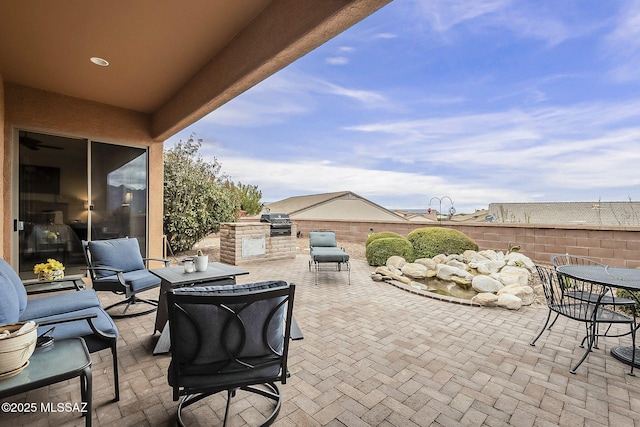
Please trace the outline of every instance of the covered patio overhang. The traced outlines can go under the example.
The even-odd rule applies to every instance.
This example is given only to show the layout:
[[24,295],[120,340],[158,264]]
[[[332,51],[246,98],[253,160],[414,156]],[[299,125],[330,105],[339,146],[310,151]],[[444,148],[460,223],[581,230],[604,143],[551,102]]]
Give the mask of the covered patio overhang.
[[[391,0],[253,0],[232,2],[219,0],[185,2],[174,0],[159,2],[118,0],[106,2],[28,0],[19,2],[2,2],[0,17],[0,151],[3,157],[0,207],[2,218],[0,255],[8,259],[11,255],[15,197],[17,130],[22,129],[71,137],[98,138],[104,141],[149,147],[149,246],[151,254],[159,254],[162,247],[162,141],[186,127],[382,7]],[[89,60],[95,57],[105,60],[109,66],[99,66]]]

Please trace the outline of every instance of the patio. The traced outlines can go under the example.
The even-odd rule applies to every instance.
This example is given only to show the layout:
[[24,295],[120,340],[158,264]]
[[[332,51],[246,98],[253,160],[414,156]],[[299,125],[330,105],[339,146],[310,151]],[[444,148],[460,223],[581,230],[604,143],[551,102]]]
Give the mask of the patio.
[[[279,278],[297,284],[295,315],[305,335],[304,340],[292,341],[289,352],[291,379],[282,387],[284,402],[275,426],[351,426],[382,425],[405,426],[456,425],[525,426],[558,425],[603,425],[630,426],[640,423],[640,377],[627,376],[628,368],[609,355],[610,348],[629,339],[602,339],[600,350],[594,350],[575,375],[569,374],[569,364],[583,353],[576,345],[584,334],[580,324],[559,319],[552,333],[543,335],[535,348],[528,345],[546,316],[546,307],[525,307],[515,312],[494,308],[481,308],[443,302],[415,295],[389,285],[372,281],[369,276],[373,268],[360,260],[353,260],[350,287],[345,273],[322,272],[319,286],[314,285],[314,275],[307,270],[308,256],[298,255],[296,259],[252,264],[245,267],[252,273],[238,278],[239,283]],[[120,333],[119,348],[121,401],[112,404],[112,377],[110,352],[104,351],[93,355],[93,423],[98,426],[153,426],[174,425],[176,408],[166,379],[169,355],[151,356],[158,334],[151,336],[155,315],[116,320]],[[1,414],[1,424],[39,426],[84,425],[84,420],[75,413],[38,413],[28,414]],[[80,402],[77,380],[43,388],[10,399],[17,402]],[[224,412],[224,398],[217,396],[196,404],[188,421],[193,425],[213,425]],[[240,393],[231,406],[231,425],[255,425],[259,421],[253,403],[243,401]],[[105,305],[115,296],[99,293]]]

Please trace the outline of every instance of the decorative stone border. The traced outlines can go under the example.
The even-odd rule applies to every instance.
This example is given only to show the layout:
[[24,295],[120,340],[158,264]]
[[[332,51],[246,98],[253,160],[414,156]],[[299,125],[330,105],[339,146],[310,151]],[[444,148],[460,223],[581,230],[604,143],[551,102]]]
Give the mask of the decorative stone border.
[[477,307],[481,307],[483,306],[470,300],[448,296],[442,295],[435,293],[415,288],[411,285],[408,285],[398,281],[392,280],[381,280],[384,282],[388,283],[398,288],[411,293],[425,297],[442,301],[452,303],[471,306]]

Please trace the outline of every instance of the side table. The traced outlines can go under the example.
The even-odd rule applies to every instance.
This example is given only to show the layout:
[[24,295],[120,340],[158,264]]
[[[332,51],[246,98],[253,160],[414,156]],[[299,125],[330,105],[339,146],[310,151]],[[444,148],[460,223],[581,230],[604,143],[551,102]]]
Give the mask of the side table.
[[[0,398],[4,398],[77,377],[80,377],[80,388],[86,425],[91,427],[92,385],[91,360],[90,354],[82,337],[55,341],[52,346],[37,349],[29,359],[29,365],[18,374],[12,377],[0,380]],[[33,409],[41,412],[56,411],[57,406],[51,402],[41,402],[39,407]]]
[[36,294],[72,290],[82,290],[86,288],[82,275],[70,275],[63,278],[64,279],[43,281],[35,279],[24,280],[23,283],[28,294]]

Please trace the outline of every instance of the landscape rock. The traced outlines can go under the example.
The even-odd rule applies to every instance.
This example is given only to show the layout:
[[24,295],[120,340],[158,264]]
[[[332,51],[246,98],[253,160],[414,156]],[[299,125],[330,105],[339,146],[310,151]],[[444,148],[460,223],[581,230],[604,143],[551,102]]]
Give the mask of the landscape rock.
[[413,262],[424,265],[429,269],[435,271],[436,267],[436,263],[433,259],[429,258],[419,258],[421,259],[417,259]]
[[447,265],[458,268],[463,270],[468,271],[469,268],[467,264],[464,263],[464,262],[457,259],[451,259],[446,262],[446,266]]
[[497,296],[496,306],[503,307],[512,310],[518,310],[522,305],[522,300],[516,296],[508,293],[504,293],[504,294]]
[[496,306],[497,301],[499,297],[495,294],[491,293],[478,293],[476,296],[472,297],[471,301],[481,305],[484,306]]
[[426,278],[428,269],[425,265],[417,263],[406,263],[401,269],[402,274],[411,278],[418,279]]
[[497,291],[497,295],[499,296],[503,294],[510,294],[515,296],[521,299],[522,305],[527,306],[532,304],[534,299],[534,289],[530,286],[510,285],[502,288],[501,290]]
[[440,254],[433,257],[419,259],[412,263],[407,263],[405,259],[399,256],[391,257],[387,260],[387,266],[377,268],[371,279],[380,280],[396,280],[405,284],[410,284],[413,288],[423,290],[435,289],[430,285],[416,282],[412,279],[418,280],[430,278],[443,282],[445,286],[438,288],[453,295],[460,294],[460,288],[465,290],[469,296],[478,293],[471,297],[472,301],[484,306],[496,306],[516,310],[523,306],[535,303],[536,293],[529,284],[532,274],[535,274],[535,265],[528,257],[516,252],[504,253],[491,250],[476,251],[468,250],[461,254]]
[[504,260],[490,260],[486,259],[483,261],[470,263],[469,266],[476,269],[480,274],[486,274],[486,275],[499,272],[501,268],[505,266],[506,264]]
[[442,280],[449,281],[453,281],[455,277],[462,278],[470,284],[474,276],[465,270],[455,267],[450,266],[446,264],[438,264],[436,268],[436,276]]
[[394,268],[399,270],[407,263],[405,259],[403,257],[397,256],[393,256],[389,257],[386,262],[386,266]]
[[512,285],[516,284],[521,286],[525,286],[528,284],[530,277],[530,273],[526,268],[522,268],[513,266],[506,266],[497,273],[492,274],[491,277],[494,277],[506,286]]
[[480,293],[496,293],[503,289],[504,285],[499,281],[491,277],[483,275],[479,275],[472,278],[472,285],[473,289]]
[[409,278],[401,275],[399,275],[393,272],[389,268],[382,266],[376,268],[375,272],[376,274],[380,274],[384,276],[389,277],[402,283],[409,284],[413,281]]

